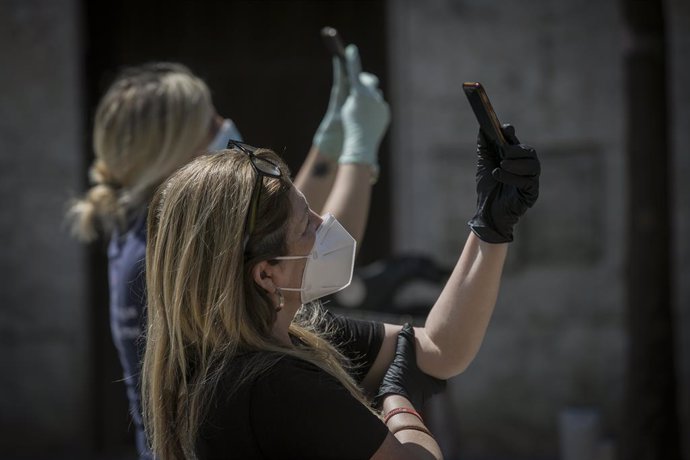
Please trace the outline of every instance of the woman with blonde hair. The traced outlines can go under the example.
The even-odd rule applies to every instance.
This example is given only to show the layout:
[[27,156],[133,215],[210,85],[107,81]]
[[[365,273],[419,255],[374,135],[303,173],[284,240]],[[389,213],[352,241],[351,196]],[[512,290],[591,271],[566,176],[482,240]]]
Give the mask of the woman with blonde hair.
[[[90,171],[92,186],[83,198],[73,202],[68,215],[74,234],[83,241],[91,241],[99,237],[108,239],[111,333],[119,355],[136,434],[137,448],[141,459],[152,458],[143,427],[140,393],[140,371],[145,339],[143,333],[147,300],[145,262],[147,209],[155,188],[175,170],[201,154],[224,149],[229,139],[242,140],[232,120],[221,118],[215,111],[207,85],[183,65],[176,63],[152,63],[127,69],[115,80],[99,103],[94,124],[93,143],[95,159]],[[372,172],[378,169],[376,154],[366,158],[350,148],[350,155],[341,155],[346,140],[340,113],[349,92],[349,82],[338,60],[333,63],[334,77],[328,108],[314,136],[313,145],[296,180],[311,202],[322,207],[333,187],[338,163],[364,162]],[[359,185],[346,178],[331,196],[335,207],[347,206],[343,199],[349,189]],[[373,94],[378,91],[376,78],[357,69],[349,69],[364,82],[362,88]],[[363,127],[359,135],[371,137],[378,124],[370,115],[362,112],[360,123]],[[356,213],[350,218],[344,217],[354,231],[364,232],[366,215]]]
[[154,189],[176,169],[210,148],[216,150],[224,148],[230,136],[236,139],[240,136],[231,120],[220,118],[215,111],[207,85],[183,65],[174,63],[153,63],[125,70],[110,87],[99,103],[94,121],[93,144],[96,157],[89,174],[93,185],[83,198],[73,203],[68,216],[71,221],[74,233],[80,240],[91,241],[101,236],[108,239],[111,333],[120,358],[131,412],[136,430],[137,446],[141,459],[150,458],[142,423],[139,384],[140,364],[143,353],[142,329],[146,299],[144,264],[146,238],[145,231],[146,211]]
[[[154,189],[173,171],[199,154],[206,152],[216,134],[221,138],[226,134],[225,143],[231,137],[236,139],[238,135],[232,121],[219,119],[212,104],[210,93],[205,83],[180,63],[153,63],[127,69],[114,82],[99,103],[94,122],[93,145],[96,158],[90,170],[90,178],[94,184],[83,199],[76,202],[71,210],[74,233],[82,240],[91,241],[102,235],[109,235],[112,230],[126,226],[128,219],[149,201]],[[226,145],[215,145],[217,150]]]
[[443,389],[443,380],[462,372],[476,355],[494,307],[507,248],[516,221],[538,198],[539,163],[533,149],[518,142],[511,127],[503,130],[511,144],[503,148],[488,143],[480,132],[477,176],[478,212],[470,222],[472,230],[453,273],[422,329],[336,317],[320,308],[319,299],[346,287],[350,282],[357,242],[361,239],[376,162],[376,153],[388,121],[388,109],[378,90],[359,76],[359,61],[355,48],[346,48],[349,91],[339,111],[345,140],[330,195],[318,213],[309,207],[309,200],[291,180],[286,166],[274,152],[233,141],[218,155],[199,157],[173,174],[157,191],[149,209],[147,254],[148,324],[142,386],[146,425],[155,455],[161,459],[400,459],[443,458],[438,445],[417,411],[429,397]]

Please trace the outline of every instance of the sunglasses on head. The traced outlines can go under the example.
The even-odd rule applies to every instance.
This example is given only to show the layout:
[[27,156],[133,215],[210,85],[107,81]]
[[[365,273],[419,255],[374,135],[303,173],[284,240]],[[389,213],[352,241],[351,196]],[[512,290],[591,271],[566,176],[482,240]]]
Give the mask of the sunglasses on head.
[[246,248],[250,237],[254,230],[262,186],[261,181],[263,177],[277,178],[281,178],[281,172],[279,166],[269,159],[259,157],[254,154],[257,148],[242,142],[232,140],[228,140],[227,149],[236,149],[247,155],[253,168],[256,173],[256,179],[253,189],[245,222],[243,242],[243,252],[246,252]]

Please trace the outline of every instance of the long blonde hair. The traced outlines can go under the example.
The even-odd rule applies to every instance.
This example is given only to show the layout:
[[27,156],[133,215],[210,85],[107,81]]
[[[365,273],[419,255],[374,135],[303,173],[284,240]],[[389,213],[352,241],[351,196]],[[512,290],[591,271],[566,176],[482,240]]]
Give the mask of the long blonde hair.
[[93,185],[82,198],[73,202],[68,213],[74,235],[86,242],[107,234],[115,227],[124,224],[129,213],[144,206],[150,198],[156,186],[177,168],[190,160],[209,135],[215,113],[208,88],[205,83],[182,65],[170,63],[155,63],[128,69],[120,75],[100,101],[94,121],[93,144],[95,159],[90,169],[90,179]]
[[276,315],[275,306],[268,294],[253,281],[251,270],[259,261],[269,260],[286,252],[286,231],[291,211],[289,195],[291,185],[286,165],[270,150],[257,150],[255,155],[270,159],[280,166],[282,178],[263,178],[260,184],[262,188],[255,226],[244,253],[243,248],[244,225],[256,177],[248,156],[235,150],[227,150],[220,154],[198,158],[176,172],[156,192],[149,208],[146,265],[148,296],[148,321],[147,342],[142,375],[142,390],[145,422],[154,453],[161,459],[196,458],[194,448],[196,436],[208,403],[222,374],[240,352],[256,351],[269,353],[254,353],[255,359],[235,384],[235,388],[261,374],[282,357],[289,355],[313,363],[339,380],[357,399],[366,404],[363,394],[344,369],[347,364],[343,356],[316,331],[317,315],[301,315],[309,320],[294,321],[289,332],[307,346],[290,348],[281,344],[270,334]]

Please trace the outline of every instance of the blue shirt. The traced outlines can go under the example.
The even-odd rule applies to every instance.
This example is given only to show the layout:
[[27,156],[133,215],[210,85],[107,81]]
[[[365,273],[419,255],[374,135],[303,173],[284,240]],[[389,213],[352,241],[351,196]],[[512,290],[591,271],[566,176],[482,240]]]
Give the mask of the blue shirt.
[[123,371],[123,380],[126,386],[130,410],[135,425],[137,446],[141,459],[152,458],[147,446],[143,425],[140,392],[140,374],[145,344],[143,332],[145,328],[146,287],[145,278],[146,229],[146,218],[147,212],[144,208],[131,219],[129,228],[124,231],[113,231],[108,248],[110,300],[110,316],[111,332],[114,344],[116,346]]

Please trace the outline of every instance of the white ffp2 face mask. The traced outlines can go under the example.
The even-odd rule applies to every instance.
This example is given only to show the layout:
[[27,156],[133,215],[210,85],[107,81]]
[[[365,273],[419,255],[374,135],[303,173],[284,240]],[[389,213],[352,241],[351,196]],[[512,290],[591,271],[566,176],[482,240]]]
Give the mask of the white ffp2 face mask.
[[349,285],[352,279],[356,246],[356,241],[338,221],[330,214],[326,214],[316,233],[315,244],[310,254],[303,256],[291,256],[275,257],[276,260],[308,259],[304,270],[301,288],[279,288],[285,291],[301,291],[301,302],[305,304],[330,294],[340,291]]
[[223,122],[216,135],[207,148],[208,152],[212,152],[226,149],[229,140],[231,139],[239,141],[242,141],[242,137],[233,121],[229,119],[225,119]]

